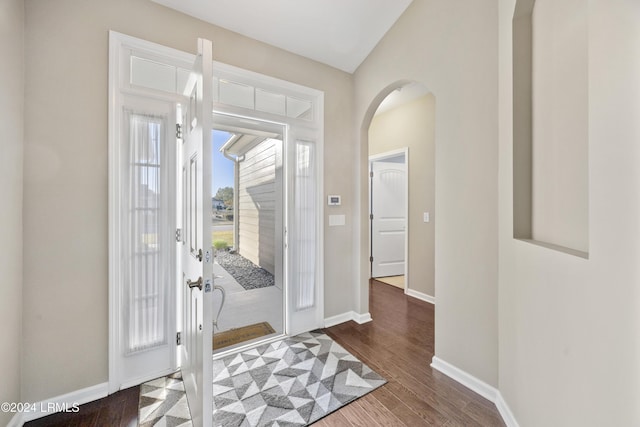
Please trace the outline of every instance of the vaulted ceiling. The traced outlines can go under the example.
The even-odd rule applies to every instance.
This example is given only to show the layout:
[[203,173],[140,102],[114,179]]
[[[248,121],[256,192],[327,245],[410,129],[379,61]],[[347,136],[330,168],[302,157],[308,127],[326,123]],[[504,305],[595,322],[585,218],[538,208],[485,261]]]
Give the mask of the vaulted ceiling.
[[156,0],[152,1],[249,37],[351,73],[355,71],[413,0]]

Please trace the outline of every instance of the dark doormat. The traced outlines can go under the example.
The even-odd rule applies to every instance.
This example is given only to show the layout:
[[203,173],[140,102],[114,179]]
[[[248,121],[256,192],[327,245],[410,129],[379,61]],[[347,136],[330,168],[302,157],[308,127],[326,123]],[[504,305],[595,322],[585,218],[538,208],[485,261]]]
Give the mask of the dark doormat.
[[276,332],[268,322],[263,322],[254,324],[214,334],[213,339],[213,347],[214,351],[219,349],[237,344],[264,336],[274,333]]

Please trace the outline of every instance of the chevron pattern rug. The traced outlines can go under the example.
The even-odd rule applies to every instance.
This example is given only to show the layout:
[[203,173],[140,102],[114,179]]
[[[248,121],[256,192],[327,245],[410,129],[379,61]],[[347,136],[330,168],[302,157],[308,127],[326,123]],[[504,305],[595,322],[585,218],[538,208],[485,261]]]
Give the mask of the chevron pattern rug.
[[139,427],[149,427],[153,426],[160,427],[192,427],[191,417],[181,374],[182,373],[178,372],[169,376],[156,379],[148,382],[141,385],[140,391],[139,408]]
[[322,332],[314,331],[260,346],[256,348],[222,358],[214,361],[213,384],[214,406],[214,426],[234,427],[255,426],[306,426],[386,383],[385,379],[381,377]]

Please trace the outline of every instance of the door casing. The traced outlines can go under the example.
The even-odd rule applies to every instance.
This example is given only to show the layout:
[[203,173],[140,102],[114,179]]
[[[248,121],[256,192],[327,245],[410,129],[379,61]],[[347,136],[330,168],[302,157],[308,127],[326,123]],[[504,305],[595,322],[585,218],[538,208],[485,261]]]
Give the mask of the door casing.
[[[114,202],[117,195],[113,190],[118,182],[118,169],[112,168],[118,145],[118,135],[121,124],[117,113],[122,104],[121,98],[125,94],[135,95],[177,103],[183,102],[184,98],[179,94],[137,87],[130,83],[129,55],[135,54],[162,63],[189,70],[195,55],[115,32],[110,30],[109,39],[109,119],[108,123],[109,155],[109,394],[116,391],[122,386],[117,381],[119,368],[117,358],[120,347],[118,342],[117,325],[119,312],[118,301],[119,296],[116,282],[118,253],[116,244],[118,237],[114,231],[113,223],[119,213]],[[292,137],[314,141],[316,148],[317,191],[316,260],[316,290],[317,288],[315,319],[309,323],[319,327],[324,326],[324,220],[323,184],[322,173],[323,169],[324,113],[324,96],[323,92],[271,77],[213,61],[214,75],[253,85],[257,88],[264,88],[300,99],[309,99],[313,104],[313,119],[309,120],[279,116],[255,110],[249,111],[239,107],[216,103],[214,98],[214,110],[219,113],[224,113],[254,118],[260,120],[282,122],[291,130]],[[180,313],[180,308],[176,302],[175,313]],[[176,282],[181,284],[181,279],[177,273]],[[180,364],[179,353],[176,365]],[[178,322],[181,316],[177,314]]]

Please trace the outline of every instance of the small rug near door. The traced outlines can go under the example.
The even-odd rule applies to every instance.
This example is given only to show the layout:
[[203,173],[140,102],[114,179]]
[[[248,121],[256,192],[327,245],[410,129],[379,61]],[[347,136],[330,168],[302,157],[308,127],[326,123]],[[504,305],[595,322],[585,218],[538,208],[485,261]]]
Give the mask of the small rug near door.
[[373,278],[376,280],[399,288],[404,289],[405,285],[404,280],[404,275],[400,275],[396,276],[392,276],[382,277]]
[[162,427],[191,427],[192,425],[190,412],[182,379],[181,372],[177,372],[171,375],[150,381],[141,385],[140,389],[139,410],[139,427],[149,427],[153,426]]
[[268,335],[276,332],[275,331],[268,322],[263,322],[254,324],[214,334],[213,339],[213,349],[216,350]]
[[319,331],[315,331],[288,338],[219,359],[214,361],[213,383],[214,406],[213,425],[226,427],[267,425],[306,426],[360,397],[385,384],[386,380],[377,374],[325,334]]

